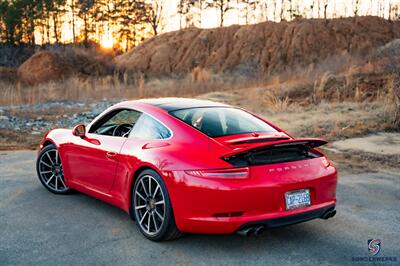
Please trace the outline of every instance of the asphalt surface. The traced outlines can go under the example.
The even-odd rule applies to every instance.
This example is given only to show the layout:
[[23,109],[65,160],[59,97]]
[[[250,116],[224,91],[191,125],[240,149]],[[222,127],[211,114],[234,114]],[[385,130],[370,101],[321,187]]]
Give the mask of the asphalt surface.
[[178,240],[169,242],[155,243],[144,238],[126,213],[107,204],[79,193],[65,196],[54,195],[43,188],[36,176],[35,169],[35,152],[26,151],[0,152],[0,265],[15,264],[48,265],[60,264],[79,265],[83,264],[144,265],[190,264],[201,265],[246,265],[266,264],[271,265],[312,265],[353,264],[352,257],[368,256],[367,239],[376,238],[381,240],[381,251],[377,256],[397,256],[397,262],[387,263],[400,265],[400,174],[376,173],[342,173],[339,180],[337,215],[331,220],[315,220],[305,223],[268,231],[258,237],[245,238],[238,235],[217,236],[203,235],[188,235]]

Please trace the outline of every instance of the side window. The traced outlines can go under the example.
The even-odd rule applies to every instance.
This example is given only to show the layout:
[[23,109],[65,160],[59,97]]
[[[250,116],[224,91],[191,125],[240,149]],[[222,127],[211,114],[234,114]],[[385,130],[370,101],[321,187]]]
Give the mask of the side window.
[[135,125],[142,113],[134,110],[126,109],[119,110],[113,111],[107,114],[103,117],[96,123],[90,128],[89,133],[92,133],[102,135],[117,136],[122,137],[126,137]]
[[137,121],[141,113],[136,111],[125,109],[127,110],[122,110],[117,113],[113,116],[107,121],[102,125],[106,126],[116,125],[129,124],[134,125]]
[[139,118],[139,119],[130,134],[130,138],[131,137],[142,139],[165,139],[171,137],[171,133],[166,127],[156,120],[148,115],[144,114]]

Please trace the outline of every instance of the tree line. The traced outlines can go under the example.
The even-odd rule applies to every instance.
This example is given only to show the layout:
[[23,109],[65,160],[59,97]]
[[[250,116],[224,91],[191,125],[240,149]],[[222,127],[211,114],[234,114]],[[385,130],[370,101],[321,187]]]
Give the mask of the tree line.
[[[91,42],[98,42],[107,35],[117,44],[119,49],[129,49],[149,37],[159,34],[169,19],[165,15],[165,9],[171,9],[167,0],[0,0],[0,42],[14,45],[25,44],[31,45],[69,42],[87,45]],[[291,20],[300,17],[311,17],[328,18],[328,10],[331,17],[343,16],[337,11],[336,0],[313,0],[308,2],[297,0],[178,0],[175,8],[178,18],[180,29],[193,26],[201,27],[204,16],[205,11],[212,9],[218,14],[218,26],[226,25],[226,15],[233,10],[238,17],[236,23],[241,24],[247,24],[270,20],[276,21]],[[383,0],[375,1],[369,0],[348,0],[344,14],[357,16],[373,14],[391,19],[398,19],[400,12],[399,6],[390,2],[388,7]],[[361,14],[361,3],[370,6]]]
[[[331,18],[348,16],[369,15],[384,17],[388,19],[400,19],[400,3],[396,0],[356,0],[342,1],[342,6],[338,6],[339,1],[333,0],[313,0],[309,1],[295,0],[179,0],[177,11],[180,17],[180,28],[193,26],[201,26],[203,11],[207,9],[215,9],[219,17],[219,26],[224,26],[227,13],[234,10],[238,18],[239,24],[248,24],[265,21],[275,21],[292,20],[296,18]],[[361,11],[364,4],[363,13]]]
[[[0,38],[1,42],[9,44],[28,44],[33,45],[37,44],[60,43],[62,39],[68,39],[75,43],[81,43],[87,46],[91,41],[97,42],[109,31],[113,39],[127,48],[134,46],[149,35],[157,35],[161,22],[162,5],[160,1],[128,0],[12,0],[0,0]],[[41,40],[36,40],[37,36],[40,36]]]

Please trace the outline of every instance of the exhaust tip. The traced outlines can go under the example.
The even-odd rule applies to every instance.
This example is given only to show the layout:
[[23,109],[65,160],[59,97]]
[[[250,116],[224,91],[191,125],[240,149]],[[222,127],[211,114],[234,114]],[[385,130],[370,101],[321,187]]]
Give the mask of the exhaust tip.
[[250,227],[237,231],[237,235],[238,234],[245,237],[249,237],[253,235],[257,236],[263,233],[265,229],[265,226],[262,225],[258,226]]
[[254,228],[248,228],[244,229],[237,231],[237,235],[238,234],[244,237],[248,237],[254,234],[255,230]]
[[325,213],[324,214],[321,218],[324,219],[328,219],[334,217],[336,214],[336,210],[332,210],[328,211]]
[[263,226],[258,226],[260,227],[256,227],[254,235],[255,234],[257,236],[261,235],[264,231],[265,229],[265,227]]

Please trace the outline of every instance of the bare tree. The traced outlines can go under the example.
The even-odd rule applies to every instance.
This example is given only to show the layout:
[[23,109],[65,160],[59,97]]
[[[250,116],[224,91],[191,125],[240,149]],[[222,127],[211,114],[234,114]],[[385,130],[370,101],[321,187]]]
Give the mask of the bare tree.
[[268,5],[268,1],[265,1],[263,4],[262,1],[260,1],[262,6],[263,12],[265,12],[262,17],[265,18],[266,22],[267,21],[269,20],[268,15],[269,6]]
[[74,44],[76,41],[76,32],[75,28],[76,22],[75,18],[76,12],[76,0],[71,0],[69,6],[70,10],[71,18],[70,22],[72,30],[72,40]]
[[193,5],[194,7],[197,11],[197,24],[198,24],[200,28],[202,24],[202,16],[204,5],[204,0],[194,0],[194,4]]
[[315,1],[316,0],[312,0],[310,5],[311,17],[315,16],[314,15]]
[[292,3],[293,5],[293,0],[288,0],[289,2],[289,11],[288,9],[289,13],[290,19],[291,20],[293,19],[294,9],[293,11],[293,7]]
[[329,2],[329,0],[323,0],[324,10],[324,19],[327,19],[327,10]]
[[78,0],[77,7],[78,11],[77,13],[78,17],[82,19],[83,21],[83,42],[86,47],[88,44],[89,38],[89,34],[91,31],[92,26],[91,25],[93,13],[93,9],[95,2],[92,0]]
[[272,2],[273,6],[273,21],[277,20],[276,19],[277,5],[277,0],[273,0],[273,4]]
[[158,29],[160,28],[162,19],[163,9],[163,0],[154,0],[156,1],[152,1],[152,3],[149,8],[147,16],[147,20],[151,27],[153,32],[153,35],[156,36],[158,35]]
[[289,6],[288,13],[289,11],[290,20],[293,20],[295,18],[300,17],[302,16],[299,10],[299,4],[298,2],[294,3],[296,1],[292,0],[288,0],[289,2]]
[[321,6],[321,0],[317,0],[318,2],[317,1],[318,5],[318,18],[322,17],[320,16]]
[[281,6],[280,15],[280,19],[281,21],[284,20],[285,3],[285,0],[281,0]]
[[206,3],[206,8],[214,8],[218,9],[220,17],[220,26],[222,27],[224,24],[224,19],[225,15],[228,11],[232,9],[231,4],[230,6],[231,0],[207,0]]
[[360,4],[360,0],[353,0],[352,3],[353,13],[355,17],[358,16],[359,12]]
[[[245,23],[246,25],[249,24],[250,20],[251,13],[254,14],[257,8],[258,1],[256,0],[240,0],[240,3],[238,0],[238,4],[242,3],[243,5],[244,3],[243,14],[244,12]],[[241,9],[240,11],[242,11]]]
[[191,7],[191,3],[194,1],[188,0],[179,0],[178,2],[177,11],[178,15],[179,13],[179,28],[181,29],[183,28],[182,23],[183,17],[187,18],[186,17],[190,11]]

